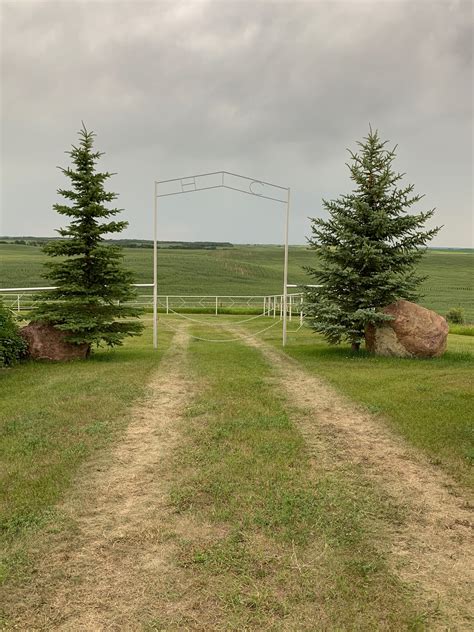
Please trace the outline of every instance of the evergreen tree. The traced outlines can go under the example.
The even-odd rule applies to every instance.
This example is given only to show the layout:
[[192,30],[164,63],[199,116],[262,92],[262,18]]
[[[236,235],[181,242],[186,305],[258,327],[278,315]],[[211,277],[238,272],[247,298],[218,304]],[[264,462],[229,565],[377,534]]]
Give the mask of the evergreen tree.
[[305,298],[307,319],[312,328],[322,334],[332,345],[348,340],[356,351],[359,347],[367,324],[377,325],[389,319],[380,309],[399,299],[418,300],[417,288],[424,278],[416,273],[416,264],[426,250],[426,245],[438,232],[440,228],[424,229],[424,223],[432,217],[434,210],[411,215],[406,212],[424,196],[414,194],[414,185],[398,186],[404,175],[392,170],[396,147],[391,151],[386,149],[387,141],[382,142],[377,133],[370,128],[368,136],[359,145],[360,153],[349,152],[351,160],[348,166],[351,178],[355,184],[353,192],[330,201],[323,200],[323,205],[330,217],[326,220],[315,218],[311,220],[312,236],[307,240],[318,256],[316,268],[306,268],[314,283],[323,287],[307,289]]
[[79,133],[80,141],[69,153],[75,168],[59,169],[71,180],[71,189],[59,189],[58,193],[72,204],[56,204],[52,207],[60,214],[72,218],[68,227],[57,230],[63,239],[47,243],[43,249],[48,256],[60,259],[47,262],[48,271],[45,276],[58,288],[40,296],[34,320],[49,323],[66,332],[68,341],[78,344],[83,343],[112,346],[122,344],[124,337],[138,335],[143,329],[141,322],[124,320],[139,316],[141,311],[123,304],[134,297],[135,292],[131,285],[133,281],[131,273],[122,267],[123,254],[119,247],[108,245],[104,242],[104,234],[120,233],[129,223],[110,219],[122,210],[115,208],[110,209],[105,206],[117,198],[115,193],[105,191],[104,182],[114,174],[96,171],[96,163],[103,154],[93,150],[94,133],[87,130],[84,125]]

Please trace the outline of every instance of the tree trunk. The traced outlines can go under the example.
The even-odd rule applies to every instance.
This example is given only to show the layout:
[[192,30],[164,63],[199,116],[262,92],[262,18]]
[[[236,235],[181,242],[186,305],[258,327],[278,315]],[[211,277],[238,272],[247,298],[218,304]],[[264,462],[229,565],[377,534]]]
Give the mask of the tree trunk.
[[360,342],[356,342],[354,340],[351,344],[351,348],[353,352],[354,351],[358,352],[360,348]]

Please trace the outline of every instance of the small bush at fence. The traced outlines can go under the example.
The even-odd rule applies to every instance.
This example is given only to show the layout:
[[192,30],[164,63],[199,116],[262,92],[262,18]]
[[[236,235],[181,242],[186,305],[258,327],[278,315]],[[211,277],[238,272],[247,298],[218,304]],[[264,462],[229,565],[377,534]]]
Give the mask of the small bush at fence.
[[27,350],[27,346],[20,334],[12,312],[0,302],[0,367],[5,367],[13,365],[20,359],[26,355]]
[[458,324],[465,324],[465,319],[464,310],[460,307],[456,307],[448,310],[446,314],[446,319],[449,323]]

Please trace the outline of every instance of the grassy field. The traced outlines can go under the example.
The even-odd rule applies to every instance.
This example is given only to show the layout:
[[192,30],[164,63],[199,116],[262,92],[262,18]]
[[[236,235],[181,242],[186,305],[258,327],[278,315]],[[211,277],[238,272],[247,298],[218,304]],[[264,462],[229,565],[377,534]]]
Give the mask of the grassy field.
[[[209,251],[201,250],[172,250],[164,249],[159,251],[159,293],[164,294],[256,295],[282,293],[283,248],[279,246],[258,246],[237,246]],[[428,252],[420,265],[420,271],[428,277],[421,290],[425,296],[420,303],[443,314],[451,307],[462,306],[469,322],[474,322],[474,251],[443,251],[433,250]],[[38,247],[6,244],[0,244],[0,287],[33,287],[48,284],[42,276],[42,262],[46,259]],[[152,281],[152,251],[148,249],[130,248],[124,250],[126,264],[134,273],[138,283],[148,283]],[[308,278],[302,267],[314,264],[314,254],[303,246],[291,246],[289,257],[289,283],[301,284],[308,283]]]

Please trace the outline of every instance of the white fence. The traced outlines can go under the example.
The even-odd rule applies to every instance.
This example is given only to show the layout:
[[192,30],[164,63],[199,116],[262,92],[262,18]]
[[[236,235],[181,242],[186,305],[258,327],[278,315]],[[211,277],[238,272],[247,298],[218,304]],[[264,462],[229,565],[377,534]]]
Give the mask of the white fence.
[[[221,313],[228,313],[233,310],[241,312],[247,311],[252,312],[259,312],[263,315],[269,316],[274,318],[283,317],[284,298],[282,294],[276,295],[172,295],[158,296],[158,307],[167,314],[182,311],[211,311],[217,315]],[[287,298],[288,306],[288,316],[291,321],[293,314],[301,314],[303,297],[301,293],[289,294]],[[151,306],[151,297],[144,295],[139,295],[137,305]]]
[[[220,313],[228,313],[234,310],[241,313],[247,310],[252,313],[258,312],[265,316],[276,318],[283,318],[283,312],[284,298],[282,294],[270,295],[158,295],[158,306],[161,311],[169,314],[174,312],[187,311]],[[8,288],[0,289],[0,297],[9,308],[19,313],[33,310],[39,293],[55,288],[51,287],[37,287],[35,288]],[[290,321],[297,315],[302,323],[303,293],[293,293],[287,295],[288,317]],[[126,304],[153,309],[153,296],[149,294],[137,294],[135,300]],[[152,284],[136,284],[137,288],[152,287]]]

